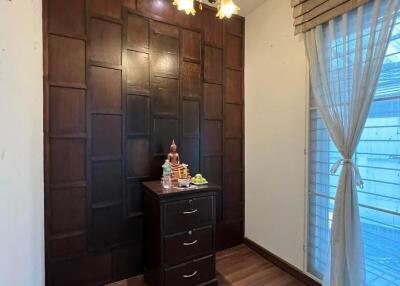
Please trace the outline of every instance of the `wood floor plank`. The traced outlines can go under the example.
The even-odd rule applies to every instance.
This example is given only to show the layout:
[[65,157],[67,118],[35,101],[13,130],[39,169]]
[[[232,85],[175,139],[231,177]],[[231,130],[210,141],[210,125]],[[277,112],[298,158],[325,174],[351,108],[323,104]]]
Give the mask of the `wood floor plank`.
[[[306,286],[293,277],[259,255],[245,245],[241,245],[217,253],[217,267],[219,286]],[[142,276],[107,285],[105,286],[146,286]]]

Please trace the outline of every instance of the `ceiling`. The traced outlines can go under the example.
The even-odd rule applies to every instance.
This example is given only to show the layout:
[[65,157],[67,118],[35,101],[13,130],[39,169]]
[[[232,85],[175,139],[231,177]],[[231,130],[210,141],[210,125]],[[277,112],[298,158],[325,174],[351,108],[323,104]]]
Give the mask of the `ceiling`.
[[[256,8],[264,2],[267,0],[234,0],[234,3],[238,5],[240,8],[241,9],[239,14],[242,16],[246,16],[249,14]],[[202,0],[206,3],[208,2],[206,1]],[[214,6],[216,5],[211,5]]]
[[235,3],[241,8],[240,15],[245,16],[246,16],[252,12],[255,9],[262,4],[266,0],[235,0]]

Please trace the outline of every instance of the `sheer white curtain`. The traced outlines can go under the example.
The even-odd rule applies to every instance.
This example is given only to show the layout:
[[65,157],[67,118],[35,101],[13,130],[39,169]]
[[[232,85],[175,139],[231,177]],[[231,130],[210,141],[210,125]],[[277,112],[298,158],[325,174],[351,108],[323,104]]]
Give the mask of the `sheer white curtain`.
[[335,286],[360,286],[365,285],[365,273],[363,247],[360,225],[357,192],[357,187],[362,187],[362,181],[357,167],[352,159],[366,121],[374,94],[389,40],[395,21],[395,14],[399,7],[400,0],[376,0],[332,20],[328,24],[321,25],[306,33],[306,46],[310,66],[311,82],[315,103],[327,128],[332,140],[341,154],[342,158],[332,166],[331,172],[335,173],[339,167],[343,165],[341,172],[336,196],[331,234],[330,264],[324,276],[324,285]]

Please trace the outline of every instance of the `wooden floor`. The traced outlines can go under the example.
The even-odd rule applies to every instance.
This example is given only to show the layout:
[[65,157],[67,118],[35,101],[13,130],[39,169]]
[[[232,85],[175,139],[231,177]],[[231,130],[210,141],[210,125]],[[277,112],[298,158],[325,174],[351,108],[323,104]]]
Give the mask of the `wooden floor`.
[[[271,263],[244,245],[242,245],[217,253],[217,268],[219,284],[221,286],[227,286],[229,285],[240,286],[305,286],[293,277]],[[142,277],[137,277],[128,280],[115,283],[107,286],[146,286]]]

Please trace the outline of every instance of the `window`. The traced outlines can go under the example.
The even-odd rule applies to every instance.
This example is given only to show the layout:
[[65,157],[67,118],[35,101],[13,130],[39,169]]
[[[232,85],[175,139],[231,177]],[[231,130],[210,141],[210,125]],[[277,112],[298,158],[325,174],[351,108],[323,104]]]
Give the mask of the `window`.
[[[359,205],[362,227],[366,261],[367,285],[374,286],[400,285],[400,16],[393,31],[368,119],[354,158],[359,168],[364,181],[364,189],[358,189]],[[331,140],[317,111],[311,100],[310,107],[309,166],[308,206],[309,210],[308,235],[308,271],[321,279],[326,267],[334,202],[339,175],[330,175],[330,167],[341,157]]]

